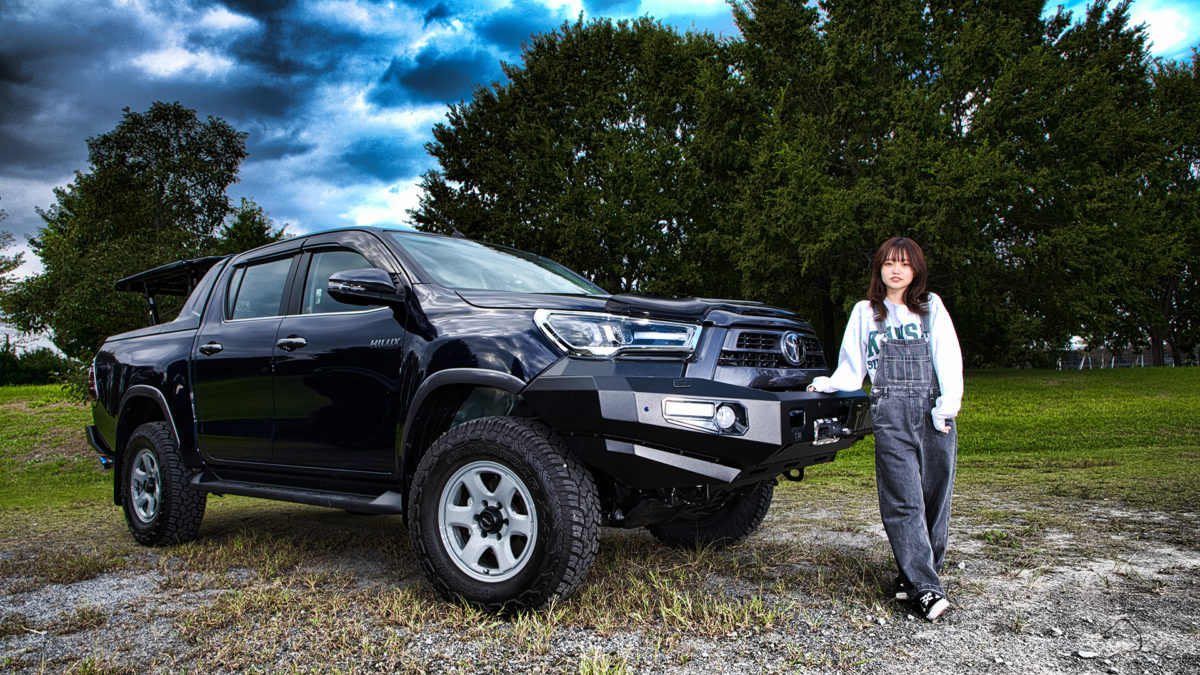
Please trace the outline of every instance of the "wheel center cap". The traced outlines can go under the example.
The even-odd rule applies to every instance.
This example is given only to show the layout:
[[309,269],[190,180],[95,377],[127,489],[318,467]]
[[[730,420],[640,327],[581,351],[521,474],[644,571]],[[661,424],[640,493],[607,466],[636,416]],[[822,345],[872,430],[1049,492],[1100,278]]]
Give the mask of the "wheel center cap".
[[484,534],[498,534],[504,526],[508,522],[497,505],[490,505],[485,501],[483,504],[484,508],[473,517]]

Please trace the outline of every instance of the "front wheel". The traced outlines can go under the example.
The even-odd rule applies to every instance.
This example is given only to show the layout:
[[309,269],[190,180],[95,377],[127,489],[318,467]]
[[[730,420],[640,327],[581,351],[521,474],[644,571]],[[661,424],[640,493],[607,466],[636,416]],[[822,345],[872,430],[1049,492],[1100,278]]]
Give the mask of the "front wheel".
[[447,432],[435,442],[421,460],[414,475],[409,503],[410,532],[417,555],[431,584],[447,598],[460,598],[479,608],[494,611],[540,607],[553,598],[567,596],[578,586],[591,566],[598,544],[599,518],[598,498],[591,475],[569,455],[561,438],[537,421],[505,417],[474,419]]
[[203,518],[208,494],[196,490],[190,486],[187,472],[167,424],[163,422],[152,422],[140,425],[132,433],[124,451],[121,492],[126,521],[133,536],[141,544],[153,546],[186,542],[195,538]]
[[675,547],[723,547],[737,544],[755,531],[765,517],[773,498],[774,481],[765,481],[755,485],[747,491],[732,498],[712,512],[694,519],[683,517],[669,522],[650,525],[647,529],[662,542]]

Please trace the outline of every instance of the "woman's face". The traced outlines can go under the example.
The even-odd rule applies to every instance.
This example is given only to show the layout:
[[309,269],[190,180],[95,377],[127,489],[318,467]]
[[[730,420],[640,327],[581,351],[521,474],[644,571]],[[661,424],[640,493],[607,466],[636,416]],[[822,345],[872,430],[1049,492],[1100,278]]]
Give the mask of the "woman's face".
[[881,268],[882,281],[890,291],[903,292],[912,283],[914,272],[903,249],[894,249],[884,261]]

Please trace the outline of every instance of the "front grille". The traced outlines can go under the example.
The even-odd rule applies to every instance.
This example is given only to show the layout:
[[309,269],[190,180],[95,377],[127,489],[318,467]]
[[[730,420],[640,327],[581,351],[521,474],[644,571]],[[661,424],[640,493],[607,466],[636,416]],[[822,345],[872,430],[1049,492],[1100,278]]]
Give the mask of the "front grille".
[[744,332],[738,335],[736,346],[736,350],[772,350],[777,351],[779,347],[781,335],[772,333]]
[[737,336],[734,348],[722,350],[718,362],[718,366],[766,369],[823,369],[827,366],[819,342],[814,336],[800,335],[806,351],[806,357],[802,365],[796,366],[787,362],[780,350],[780,342],[783,332],[742,331]]

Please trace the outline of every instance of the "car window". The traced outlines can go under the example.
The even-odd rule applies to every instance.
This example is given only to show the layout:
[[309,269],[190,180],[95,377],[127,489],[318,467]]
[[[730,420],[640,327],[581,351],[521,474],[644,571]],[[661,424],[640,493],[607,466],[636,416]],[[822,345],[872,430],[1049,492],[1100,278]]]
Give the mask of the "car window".
[[391,232],[392,236],[417,262],[420,267],[440,285],[454,289],[473,289],[530,293],[584,294],[591,295],[604,294],[603,290],[570,270],[551,260],[513,249],[468,240],[414,233]]
[[280,305],[292,259],[290,257],[257,264],[248,265],[235,270],[230,283],[227,309],[230,319],[240,319],[280,315]]
[[306,280],[301,313],[307,314],[352,311],[362,311],[365,307],[346,304],[336,300],[328,294],[327,286],[330,275],[340,271],[373,267],[363,256],[356,252],[347,250],[316,251],[312,256]]

